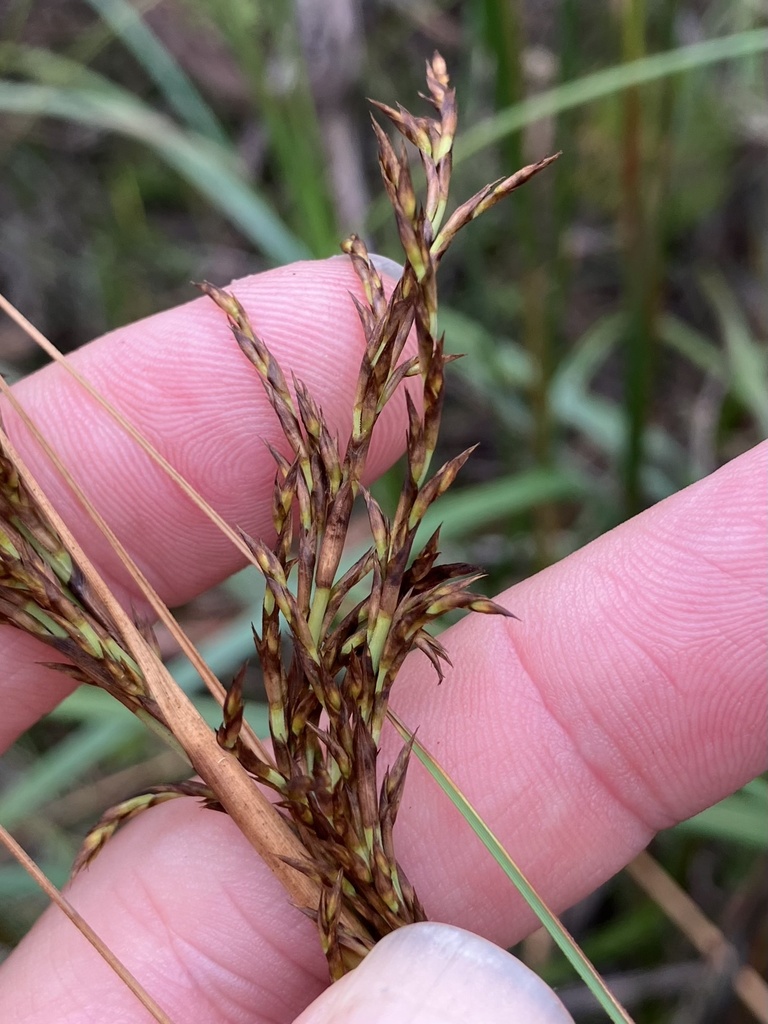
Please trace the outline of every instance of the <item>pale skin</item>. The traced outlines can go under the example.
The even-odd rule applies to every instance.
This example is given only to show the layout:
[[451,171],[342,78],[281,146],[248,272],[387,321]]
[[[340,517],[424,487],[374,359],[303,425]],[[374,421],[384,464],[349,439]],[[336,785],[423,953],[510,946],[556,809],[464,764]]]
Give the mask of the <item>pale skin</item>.
[[[766,768],[766,466],[766,443],[499,598],[521,621],[473,615],[443,636],[455,665],[440,688],[420,656],[405,665],[392,704],[468,795],[550,904],[564,909],[620,869],[659,831],[724,797]],[[421,1024],[460,1020],[487,1000],[486,1020],[563,1021],[544,995],[532,994],[511,960],[452,930],[410,930],[379,949],[362,970],[326,992],[326,969],[312,924],[292,909],[279,885],[227,818],[181,800],[154,809],[125,828],[69,890],[70,899],[176,1022],[273,1024],[408,1020]],[[272,465],[261,439],[281,436],[256,376],[229,337],[222,316],[207,299],[201,299],[115,332],[77,353],[77,363],[229,521],[268,537]],[[16,386],[18,395],[170,605],[184,601],[238,567],[237,556],[212,526],[59,369],[47,369]],[[237,283],[234,289],[283,365],[305,380],[337,430],[345,430],[362,337],[348,293],[359,289],[346,260],[291,266]],[[417,765],[413,764],[396,837],[401,858],[432,919],[460,926],[506,947],[530,931],[533,921],[491,859]],[[50,909],[0,970],[0,1020],[9,1024],[140,1022],[151,1019],[59,912]],[[65,676],[36,666],[51,654],[16,631],[3,628],[0,685],[0,751],[72,689]],[[44,487],[121,596],[129,596],[125,577],[9,410],[6,425]],[[404,439],[403,401],[398,400],[382,420],[370,467],[373,476],[399,455]]]

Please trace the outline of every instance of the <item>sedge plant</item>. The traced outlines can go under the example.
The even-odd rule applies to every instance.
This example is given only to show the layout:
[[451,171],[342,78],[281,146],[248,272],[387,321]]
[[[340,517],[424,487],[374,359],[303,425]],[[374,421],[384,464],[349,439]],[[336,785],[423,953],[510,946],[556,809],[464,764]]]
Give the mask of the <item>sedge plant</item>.
[[[263,573],[267,588],[254,636],[268,703],[272,753],[256,742],[244,721],[243,670],[221,695],[222,723],[213,736],[175,694],[146,624],[135,625],[105,592],[92,567],[38,489],[3,433],[0,437],[0,620],[41,639],[67,662],[56,666],[81,682],[102,687],[184,753],[201,780],[155,787],[109,810],[89,833],[75,867],[85,868],[121,823],[159,802],[185,795],[200,798],[211,808],[230,813],[285,884],[294,903],[315,920],[332,979],[354,967],[379,938],[394,929],[425,918],[425,911],[396,857],[394,830],[413,742],[406,742],[392,765],[382,770],[376,761],[390,693],[403,660],[415,649],[426,655],[441,680],[448,653],[428,627],[443,615],[458,609],[509,616],[509,611],[470,590],[482,574],[472,565],[439,561],[439,528],[421,545],[416,536],[433,503],[449,488],[472,449],[433,470],[449,356],[438,332],[437,274],[442,259],[459,230],[556,159],[550,156],[486,187],[447,215],[457,107],[444,62],[438,54],[426,65],[430,117],[376,103],[376,107],[417,152],[427,184],[424,197],[416,196],[406,143],[396,147],[374,120],[383,182],[394,213],[404,256],[403,273],[389,296],[361,238],[353,235],[343,243],[363,288],[365,302],[355,300],[366,340],[354,396],[349,439],[343,445],[331,433],[318,403],[298,378],[288,379],[235,296],[208,282],[200,286],[225,314],[235,340],[259,376],[285,436],[285,446],[272,452],[276,466],[272,510],[274,541],[239,533],[239,547]],[[373,433],[384,405],[404,386],[409,422],[404,476],[395,513],[388,516],[362,483]],[[340,569],[352,515],[363,507],[370,526],[371,544],[346,572]],[[277,801],[264,799],[260,786],[276,792]]]

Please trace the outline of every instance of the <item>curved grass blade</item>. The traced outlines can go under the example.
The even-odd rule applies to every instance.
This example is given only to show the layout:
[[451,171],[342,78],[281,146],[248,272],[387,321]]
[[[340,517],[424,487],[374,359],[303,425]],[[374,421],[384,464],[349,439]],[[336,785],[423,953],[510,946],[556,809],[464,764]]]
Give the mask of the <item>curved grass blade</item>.
[[725,384],[728,382],[728,372],[726,360],[721,350],[707,337],[673,313],[667,313],[659,317],[658,330],[659,338],[662,343],[680,354],[703,373]]
[[[314,93],[310,84],[310,71],[299,25],[303,17],[294,5],[282,3],[245,3],[241,0],[218,0],[215,8],[207,1],[191,0],[202,18],[222,39],[239,66],[254,109],[265,132],[274,176],[284,194],[290,197],[290,209],[286,211],[287,222],[308,245],[314,256],[321,257],[337,252],[339,231],[330,186],[333,175],[332,166],[335,159],[350,160],[324,131],[322,109],[327,102]],[[290,74],[277,86],[275,68],[291,68]],[[330,59],[324,45],[325,59]]]
[[132,5],[123,0],[86,0],[139,62],[158,87],[178,116],[194,131],[226,147],[229,143],[222,126],[191,80]]
[[[103,724],[113,718],[116,712],[114,701],[98,689],[81,687],[73,692],[46,716],[51,720],[69,724]],[[214,699],[195,696],[195,705],[200,714],[210,727],[216,729],[221,722],[221,707]],[[268,736],[268,712],[266,704],[255,701],[248,705],[248,719],[253,722],[256,734],[264,737]],[[145,735],[145,731],[136,718],[128,714],[123,717],[124,736],[118,737],[119,742],[127,741],[135,736]],[[172,662],[167,666],[178,683],[180,677],[173,673]],[[185,659],[183,667],[190,668],[189,663]],[[189,688],[180,683],[181,688],[187,692]]]
[[768,434],[768,363],[764,350],[753,337],[749,325],[723,277],[713,274],[704,279],[704,290],[716,312],[721,328],[729,372],[729,384],[733,392],[755,419],[762,433]]
[[403,740],[413,744],[413,752],[461,814],[533,911],[614,1024],[632,1024],[632,1019],[609,991],[601,977],[559,920],[542,899],[515,863],[486,823],[475,810],[469,801],[430,753],[409,730],[395,712],[389,709],[388,715]]
[[759,777],[735,793],[676,826],[675,831],[688,833],[733,843],[738,843],[746,847],[768,852],[768,831],[765,826],[768,821],[768,782]]
[[14,81],[24,78],[32,79],[36,84],[60,88],[86,88],[120,97],[126,93],[123,88],[79,60],[43,48],[16,42],[0,42],[0,65],[5,75],[13,75]]
[[622,91],[630,87],[642,85],[673,75],[695,70],[715,63],[742,58],[768,50],[768,29],[755,29],[689,45],[604,69],[548,90],[504,110],[469,129],[457,143],[454,165],[467,160],[509,135],[535,122]]
[[[625,418],[620,405],[595,393],[590,387],[592,378],[619,340],[623,319],[622,314],[607,314],[591,325],[561,362],[552,380],[551,407],[559,422],[578,430],[600,449],[615,459],[619,458],[623,447],[626,430]],[[686,463],[683,448],[664,428],[654,426],[648,429],[647,450],[650,457],[644,469],[643,487],[658,500],[691,482],[685,475]]]
[[83,724],[35,760],[34,764],[24,771],[16,784],[9,787],[0,797],[0,818],[7,828],[13,828],[20,822],[34,814],[40,807],[48,803],[105,757],[118,753],[125,744],[145,734],[145,727],[131,716],[115,715],[115,701],[109,701],[109,709],[112,714],[108,721]]
[[476,534],[493,523],[507,521],[514,516],[548,502],[580,500],[587,492],[586,484],[573,473],[566,473],[558,469],[543,469],[537,468],[471,486],[452,494],[444,495],[438,507],[430,509],[422,521],[422,529],[427,536],[441,525],[441,542]]
[[76,122],[115,132],[145,144],[207,198],[211,205],[225,215],[237,229],[275,263],[290,263],[308,257],[309,250],[283,223],[269,205],[231,166],[231,157],[208,139],[182,129],[171,119],[149,108],[115,86],[109,89],[51,87],[3,80],[0,84],[0,111],[34,117],[49,117]]

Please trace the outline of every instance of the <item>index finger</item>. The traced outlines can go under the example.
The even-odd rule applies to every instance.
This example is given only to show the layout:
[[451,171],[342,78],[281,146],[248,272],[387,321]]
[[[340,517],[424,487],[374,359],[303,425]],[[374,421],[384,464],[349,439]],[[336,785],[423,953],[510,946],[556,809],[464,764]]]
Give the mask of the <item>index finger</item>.
[[[255,536],[272,534],[271,504],[274,464],[264,441],[282,447],[281,429],[258,378],[229,333],[223,316],[209,299],[203,297],[118,330],[86,346],[71,357],[79,370],[114,404],[228,522]],[[18,384],[13,391],[167,604],[183,602],[240,568],[241,558],[226,538],[102,408],[58,365],[52,365]],[[363,295],[349,260],[341,257],[323,261],[298,263],[235,282],[231,287],[289,376],[292,371],[307,384],[323,410],[332,433],[348,434],[353,392],[365,342],[351,294]],[[51,656],[40,644],[13,630],[2,629],[6,671],[0,679],[0,703],[8,708],[0,718],[0,751],[72,689],[69,679],[35,664]],[[2,410],[6,429],[43,489],[117,594],[136,601],[130,578],[11,408]],[[406,415],[403,394],[397,394],[381,415],[368,464],[371,478],[382,472],[404,448]]]

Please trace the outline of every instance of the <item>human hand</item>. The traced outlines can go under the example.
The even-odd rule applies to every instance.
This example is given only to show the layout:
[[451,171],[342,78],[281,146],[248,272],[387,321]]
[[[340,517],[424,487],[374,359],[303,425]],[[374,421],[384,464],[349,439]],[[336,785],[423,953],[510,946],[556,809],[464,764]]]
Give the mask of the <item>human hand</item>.
[[[455,667],[439,689],[418,654],[404,667],[392,705],[460,785],[551,906],[562,910],[626,864],[656,832],[716,801],[765,768],[764,589],[766,518],[762,491],[768,448],[765,444],[501,597],[522,621],[472,615],[443,636]],[[69,898],[176,1022],[291,1021],[325,988],[327,974],[313,925],[290,907],[283,891],[228,818],[183,799],[155,808],[126,827],[69,889]],[[228,338],[220,313],[205,299],[200,300],[116,332],[75,355],[78,365],[223,515],[253,535],[269,534],[273,464],[261,440],[281,437],[257,377]],[[236,556],[216,530],[58,367],[19,383],[15,391],[168,603],[180,603],[237,568]],[[295,369],[317,397],[333,427],[344,434],[362,340],[348,291],[358,291],[355,276],[345,259],[289,267],[237,283],[234,290],[285,367]],[[420,1024],[466,1018],[466,998],[484,998],[506,1021],[515,975],[487,967],[476,947],[419,926],[384,941],[355,973],[329,990],[301,1023],[406,1020],[386,999],[422,994],[409,1019]],[[467,827],[414,762],[398,820],[398,853],[430,916],[511,945],[535,922]],[[48,912],[0,970],[0,1020],[21,1024],[148,1020],[129,993],[58,911]],[[50,656],[24,634],[3,629],[4,672],[0,682],[0,750],[57,703],[72,687],[64,676],[35,665]],[[36,476],[119,594],[131,596],[127,578],[8,410],[6,425]],[[369,466],[378,473],[399,454],[404,436],[403,399],[384,411]],[[369,1001],[346,1013],[327,1006],[354,987]],[[457,956],[440,969],[451,941]],[[375,982],[396,980],[386,993]]]

